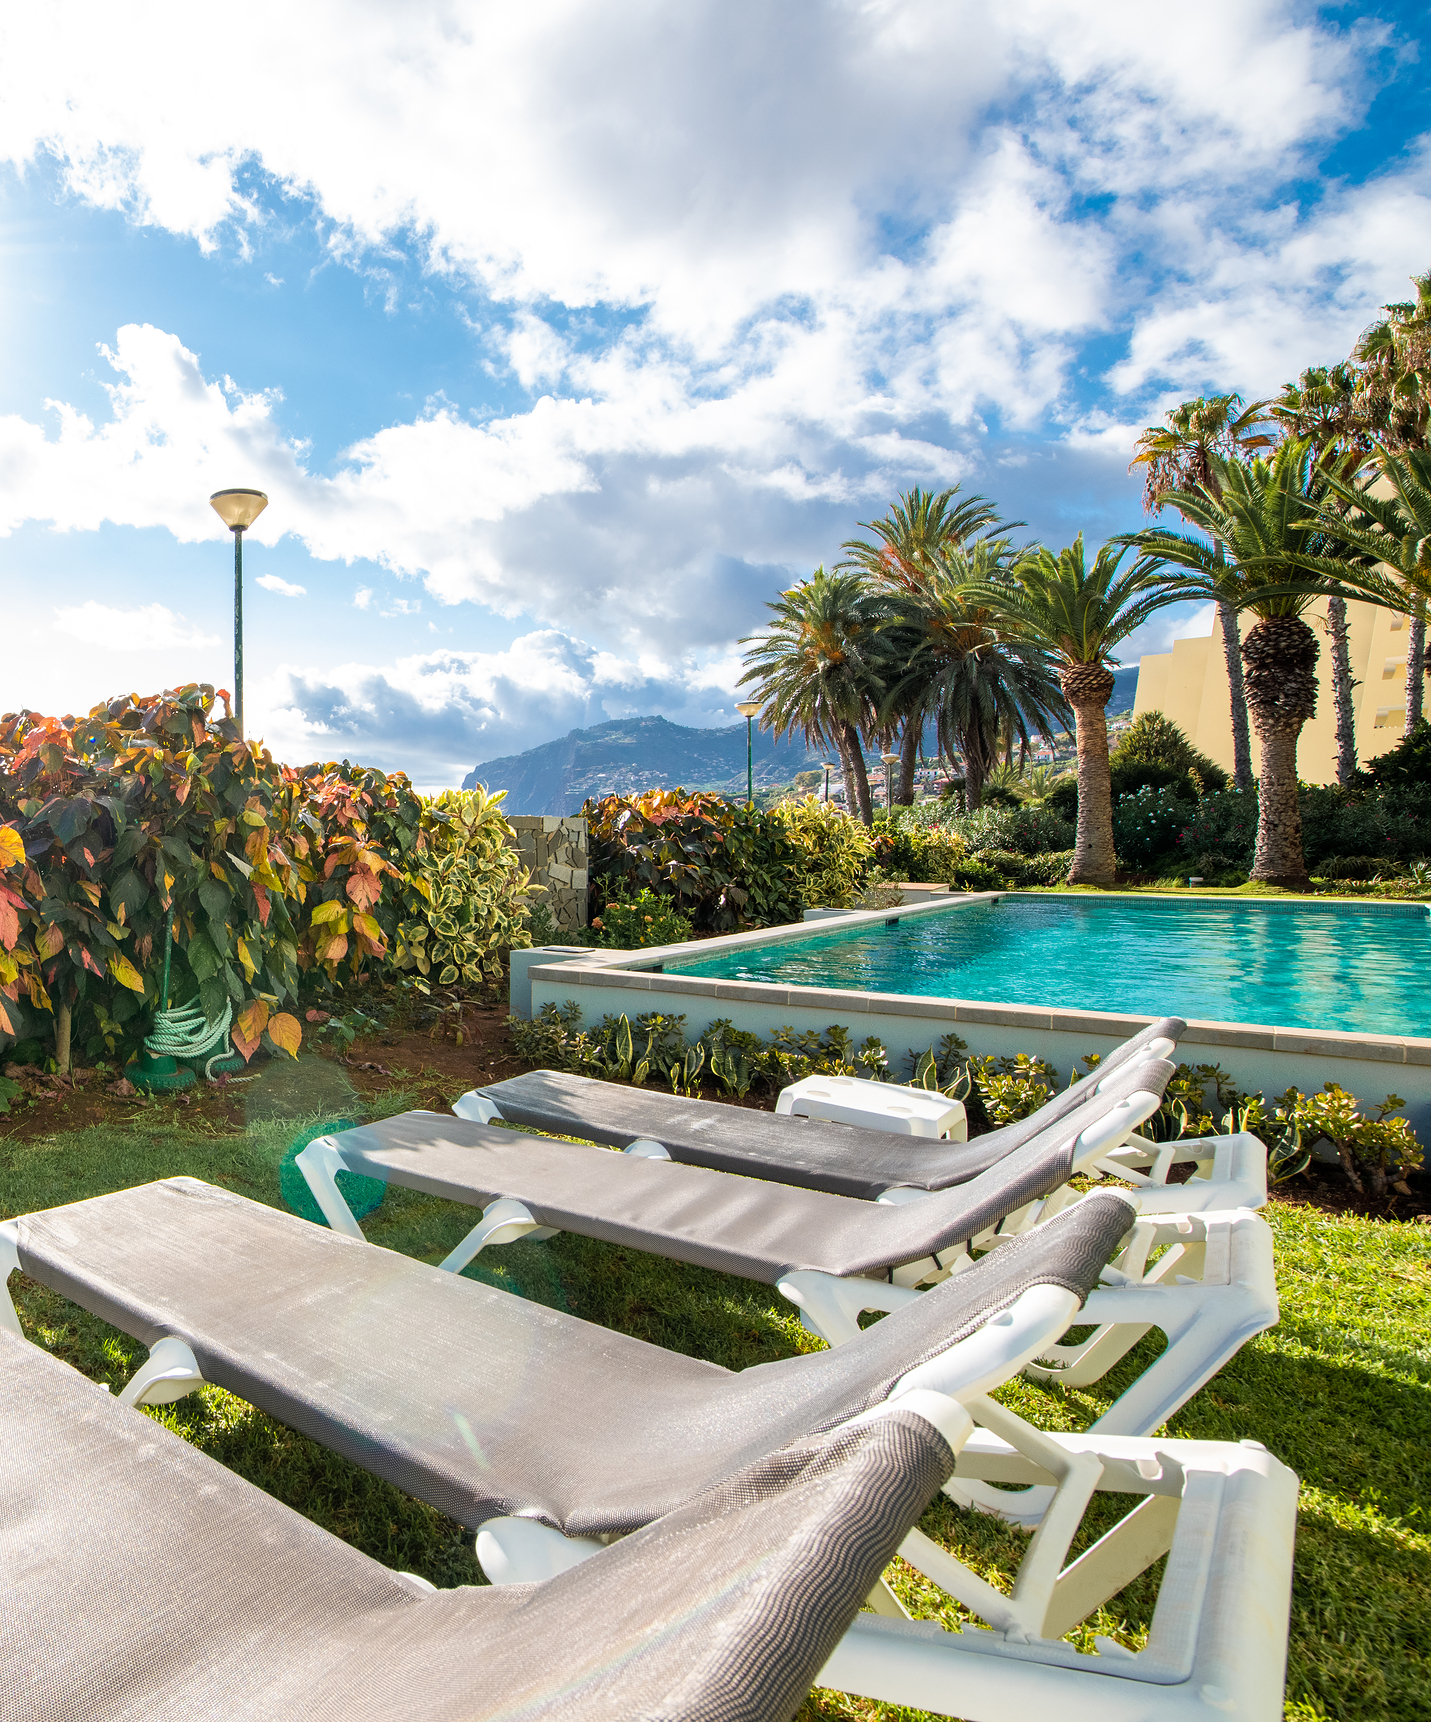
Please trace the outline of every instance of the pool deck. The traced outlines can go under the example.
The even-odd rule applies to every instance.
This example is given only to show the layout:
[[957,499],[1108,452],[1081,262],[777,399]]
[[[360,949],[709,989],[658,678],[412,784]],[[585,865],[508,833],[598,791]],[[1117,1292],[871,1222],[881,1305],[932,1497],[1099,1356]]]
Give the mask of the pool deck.
[[[1084,1054],[1105,1052],[1153,1020],[1145,1015],[1059,1009],[1055,1007],[714,979],[665,972],[666,963],[714,957],[723,952],[818,937],[829,932],[960,910],[1021,892],[988,892],[956,895],[893,909],[855,911],[836,917],[632,952],[555,947],[513,954],[513,1014],[533,1014],[547,1003],[579,1002],[584,1024],[598,1024],[603,1015],[685,1014],[688,1034],[695,1037],[717,1018],[728,1017],[741,1029],[769,1036],[778,1026],[821,1030],[842,1023],[858,1041],[877,1034],[895,1061],[907,1051],[920,1052],[951,1031],[961,1036],[975,1055],[1038,1054],[1062,1069],[1076,1070]],[[1191,1019],[1179,1051],[1185,1062],[1220,1064],[1244,1090],[1262,1090],[1269,1098],[1291,1086],[1310,1093],[1335,1080],[1366,1106],[1398,1093],[1418,1134],[1431,1134],[1431,1039]],[[1167,895],[1159,900],[1183,904],[1252,902],[1271,908],[1322,900]],[[1404,911],[1412,905],[1351,899],[1355,906]],[[1147,902],[1151,893],[1116,893]]]

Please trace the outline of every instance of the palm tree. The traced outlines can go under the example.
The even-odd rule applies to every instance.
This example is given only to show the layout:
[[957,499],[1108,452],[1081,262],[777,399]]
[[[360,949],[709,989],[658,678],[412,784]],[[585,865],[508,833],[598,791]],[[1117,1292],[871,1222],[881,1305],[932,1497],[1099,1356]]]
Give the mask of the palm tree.
[[[1362,333],[1352,355],[1359,375],[1359,404],[1379,444],[1394,456],[1426,449],[1431,430],[1431,274],[1411,277],[1417,296],[1415,301],[1384,305],[1384,316]],[[1422,602],[1412,611],[1406,670],[1406,731],[1409,735],[1422,716],[1427,607]]]
[[1048,653],[1059,673],[1061,689],[1075,716],[1078,789],[1077,839],[1068,883],[1112,884],[1115,870],[1106,707],[1115,685],[1110,665],[1113,650],[1157,610],[1181,595],[1174,584],[1143,563],[1121,574],[1118,568],[1129,546],[1104,545],[1089,570],[1082,535],[1056,555],[1042,546],[1025,555],[1013,568],[1013,582],[992,585],[986,599],[1004,631]]
[[836,748],[845,782],[847,808],[870,825],[872,809],[863,753],[863,734],[876,724],[882,688],[879,672],[878,627],[884,612],[857,574],[829,571],[822,566],[768,605],[776,617],[763,632],[745,638],[747,669],[740,683],[754,682],[756,696],[764,703],[760,724],[780,737],[798,730],[808,742],[828,743]]
[[[1359,392],[1360,372],[1353,362],[1304,369],[1296,383],[1287,383],[1270,407],[1271,415],[1291,437],[1309,440],[1318,459],[1330,449],[1342,454],[1370,452],[1372,441],[1364,401]],[[1346,599],[1335,594],[1328,599],[1328,632],[1332,647],[1334,705],[1336,713],[1337,777],[1343,788],[1352,786],[1358,770],[1356,749],[1353,692],[1355,686],[1350,669]]]
[[[1359,570],[1359,594],[1419,618],[1423,626],[1431,593],[1431,451],[1415,448],[1400,455],[1379,449],[1369,472],[1363,471],[1360,484],[1346,474],[1329,474],[1327,483],[1335,502],[1323,510],[1317,528],[1349,554]],[[1420,701],[1413,707],[1408,689],[1407,735],[1420,720]],[[1311,566],[1325,577],[1336,578],[1337,568],[1322,561]],[[1370,485],[1380,479],[1391,495],[1377,495]],[[1413,680],[1413,664],[1408,653],[1407,684]],[[1394,570],[1394,579],[1379,575],[1382,567]],[[1415,676],[1420,694],[1421,672]]]
[[919,724],[934,717],[941,751],[963,755],[969,809],[979,808],[985,781],[1001,755],[1026,751],[1035,732],[1049,741],[1072,720],[1046,656],[1036,645],[1004,634],[987,599],[997,583],[1008,579],[1008,540],[986,538],[945,552],[908,600],[890,599],[891,613],[881,629],[885,659],[886,707],[917,712]]
[[[1166,414],[1163,427],[1150,427],[1138,438],[1130,467],[1145,466],[1144,506],[1147,512],[1159,514],[1174,494],[1216,487],[1219,460],[1238,459],[1255,450],[1272,446],[1274,439],[1259,428],[1267,422],[1263,400],[1244,407],[1242,397],[1236,393],[1189,400]],[[1234,755],[1234,784],[1239,790],[1250,790],[1252,782],[1248,716],[1235,613],[1221,601],[1217,605],[1230,692]]]
[[[935,494],[916,487],[900,496],[881,520],[859,523],[877,542],[861,539],[845,541],[840,548],[849,553],[836,567],[860,571],[875,590],[882,591],[901,606],[918,605],[926,581],[942,555],[970,541],[976,535],[1008,529],[997,520],[997,508],[980,494],[956,499],[958,484]],[[915,769],[927,711],[915,685],[911,704],[884,708],[887,721],[902,724],[900,775],[894,800],[905,805],[913,802]]]
[[1353,596],[1375,592],[1378,579],[1359,574],[1348,559],[1341,561],[1342,578],[1331,580],[1326,571],[1333,559],[1348,555],[1325,531],[1330,476],[1350,477],[1358,456],[1315,458],[1308,441],[1287,440],[1267,459],[1244,464],[1214,457],[1213,482],[1192,490],[1167,492],[1166,498],[1207,540],[1154,527],[1126,537],[1144,553],[1138,569],[1151,573],[1170,565],[1186,570],[1180,594],[1210,599],[1258,617],[1241,646],[1248,702],[1261,750],[1258,829],[1252,877],[1267,883],[1305,888],[1307,873],[1302,845],[1296,764],[1297,739],[1304,724],[1316,711],[1318,641],[1302,614],[1315,597],[1331,591]]

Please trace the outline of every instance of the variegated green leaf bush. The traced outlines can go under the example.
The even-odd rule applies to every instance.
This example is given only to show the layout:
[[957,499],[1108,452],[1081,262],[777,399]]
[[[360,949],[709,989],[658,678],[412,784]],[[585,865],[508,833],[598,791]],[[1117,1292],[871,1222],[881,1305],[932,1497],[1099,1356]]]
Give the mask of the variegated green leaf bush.
[[811,795],[777,805],[770,816],[780,824],[800,857],[796,881],[802,907],[848,907],[854,904],[865,878],[874,863],[875,840],[870,830],[859,820],[848,816],[841,808]]
[[524,908],[531,889],[529,874],[508,842],[512,832],[500,808],[506,792],[489,795],[480,787],[472,791],[448,791],[422,804],[419,840],[409,852],[401,888],[402,914],[396,929],[395,960],[399,968],[415,975],[420,990],[499,978],[503,951],[529,945]]

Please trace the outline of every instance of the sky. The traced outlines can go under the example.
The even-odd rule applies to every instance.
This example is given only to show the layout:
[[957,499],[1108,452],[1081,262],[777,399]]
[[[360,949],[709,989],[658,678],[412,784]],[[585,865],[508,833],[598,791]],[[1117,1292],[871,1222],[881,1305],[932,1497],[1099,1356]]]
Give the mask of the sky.
[[[954,0],[529,0],[529,4],[250,3],[240,29],[213,8],[73,0],[64,7],[10,7],[0,23],[0,560],[6,630],[0,708],[75,713],[117,693],[232,678],[232,541],[206,499],[228,485],[264,489],[271,504],[245,538],[246,726],[288,761],[350,757],[436,786],[573,728],[644,712],[699,726],[734,723],[742,637],[763,624],[765,606],[913,485],[980,492],[1052,547],[1136,528],[1143,520],[1132,440],[1180,399],[1212,390],[1264,396],[1309,364],[1344,358],[1360,330],[1431,261],[1431,135],[1424,6],[1309,6],[1245,0],[1156,9],[1116,0],[996,8]],[[1200,607],[1166,610],[1128,644],[1125,661],[1209,628]]]

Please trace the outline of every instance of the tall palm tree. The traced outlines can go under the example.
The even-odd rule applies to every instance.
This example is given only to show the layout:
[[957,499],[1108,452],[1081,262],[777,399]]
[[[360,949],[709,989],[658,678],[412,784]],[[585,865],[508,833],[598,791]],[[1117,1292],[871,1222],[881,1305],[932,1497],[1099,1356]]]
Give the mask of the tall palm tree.
[[885,659],[886,707],[919,711],[919,723],[934,718],[941,751],[963,755],[968,805],[972,811],[980,806],[984,782],[1002,755],[1027,749],[1035,732],[1049,741],[1072,721],[1057,680],[1041,648],[1002,630],[988,599],[995,586],[1008,578],[1008,540],[986,538],[947,551],[903,604],[895,598],[881,631]]
[[[1217,487],[1220,460],[1237,460],[1260,449],[1270,448],[1275,439],[1260,428],[1267,423],[1266,400],[1245,405],[1236,393],[1188,400],[1165,415],[1165,426],[1148,427],[1137,440],[1131,468],[1145,466],[1144,507],[1156,515],[1172,500],[1172,494]],[[1234,755],[1234,783],[1240,790],[1250,790],[1252,782],[1248,715],[1235,613],[1220,601],[1217,605],[1230,692]]]
[[[1296,766],[1297,739],[1304,724],[1315,712],[1319,645],[1302,614],[1315,597],[1336,590],[1344,596],[1375,592],[1377,580],[1360,574],[1324,530],[1331,475],[1350,477],[1358,456],[1315,458],[1309,442],[1288,439],[1267,459],[1244,464],[1214,457],[1213,482],[1193,490],[1168,492],[1166,498],[1206,539],[1152,527],[1126,538],[1144,553],[1138,568],[1152,573],[1170,565],[1185,570],[1180,593],[1229,604],[1235,612],[1249,611],[1258,619],[1241,645],[1248,702],[1261,750],[1258,828],[1252,878],[1297,889],[1306,886]],[[1342,578],[1331,582],[1324,570],[1340,554]]]
[[[1328,474],[1332,505],[1324,508],[1318,524],[1320,532],[1348,553],[1358,568],[1360,594],[1420,618],[1423,624],[1431,601],[1431,450],[1412,449],[1398,455],[1382,449],[1355,479],[1344,473]],[[1309,564],[1319,574],[1334,578],[1340,570],[1324,561]],[[1415,721],[1410,715],[1411,703],[1408,698],[1407,734],[1421,717],[1418,705]],[[1391,494],[1379,496],[1372,487],[1379,480]],[[1410,683],[1414,669],[1408,656],[1407,678]],[[1383,567],[1393,571],[1390,577],[1380,574]]]
[[876,725],[883,686],[880,677],[878,629],[884,611],[856,573],[826,571],[822,566],[768,605],[775,618],[762,632],[745,638],[747,669],[740,683],[754,682],[756,696],[764,703],[760,724],[780,737],[797,730],[809,742],[826,743],[836,748],[845,782],[847,808],[869,825],[873,811],[863,753],[863,734]]
[[[1365,402],[1360,392],[1361,374],[1356,364],[1350,361],[1327,366],[1306,368],[1295,383],[1287,383],[1270,406],[1271,417],[1281,425],[1288,436],[1309,440],[1318,459],[1330,449],[1340,454],[1367,453],[1373,448]],[[1332,652],[1338,782],[1346,789],[1353,784],[1358,770],[1353,697],[1355,684],[1351,675],[1346,600],[1335,594],[1328,599],[1328,631]]]
[[1120,573],[1119,566],[1129,546],[1104,545],[1088,569],[1082,535],[1057,554],[1041,546],[1017,561],[1011,582],[992,585],[986,600],[1006,632],[1045,651],[1058,671],[1061,689],[1075,716],[1078,789],[1077,839],[1068,883],[1112,884],[1115,870],[1106,707],[1115,685],[1111,664],[1113,650],[1157,610],[1181,595],[1174,583],[1143,564]]
[[[1396,456],[1425,449],[1431,439],[1431,272],[1411,278],[1417,299],[1383,306],[1384,315],[1361,334],[1353,354],[1359,377],[1359,403],[1380,446]],[[1423,708],[1423,675],[1426,664],[1426,606],[1422,602],[1411,612],[1406,673],[1406,731],[1408,735],[1421,719]]]
[[[980,494],[957,498],[958,484],[935,494],[916,487],[900,496],[881,520],[858,523],[875,541],[860,539],[845,541],[840,548],[849,553],[836,567],[860,571],[875,590],[885,593],[902,607],[917,606],[929,577],[941,556],[979,536],[1007,530],[1007,524],[998,522],[996,507]],[[885,714],[890,724],[902,724],[899,780],[894,800],[905,805],[913,802],[915,768],[928,709],[916,685],[911,687],[912,701],[893,708],[886,701]]]

